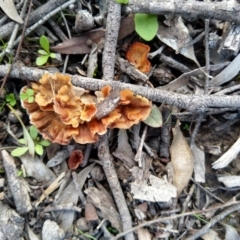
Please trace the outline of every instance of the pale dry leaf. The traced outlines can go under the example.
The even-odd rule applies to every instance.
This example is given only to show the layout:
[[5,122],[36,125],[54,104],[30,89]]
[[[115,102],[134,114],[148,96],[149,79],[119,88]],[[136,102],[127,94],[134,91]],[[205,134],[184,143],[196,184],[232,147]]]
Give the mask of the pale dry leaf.
[[94,206],[100,210],[103,217],[104,218],[110,221],[113,227],[120,231],[122,230],[122,225],[119,213],[115,210],[115,206],[112,205],[111,200],[110,202],[107,195],[103,192],[94,187],[90,187],[84,191],[88,196],[88,202],[91,202]]
[[[75,206],[77,204],[79,196],[78,195],[78,191],[76,190],[76,186],[74,182],[75,181],[71,181],[67,187],[64,190],[61,195],[59,199],[55,199],[54,202],[54,206],[71,203]],[[65,210],[67,211],[61,211],[61,212],[58,218],[59,226],[65,231],[69,230],[72,226],[74,220],[75,212],[76,211],[69,211]],[[95,163],[94,163],[83,169],[77,174],[76,179],[75,179],[78,184],[79,191],[80,190],[81,190],[89,174],[95,165]]]
[[[191,36],[190,36],[188,28],[186,27],[181,17],[177,17],[168,21],[169,25],[170,26],[166,27],[165,26],[161,24],[159,27],[158,31],[157,36],[162,42],[169,46],[173,49],[177,51],[192,40]],[[191,45],[186,47],[181,50],[180,54],[192,60],[199,66],[199,64],[197,60],[195,55],[193,46]]]
[[218,177],[218,181],[222,182],[227,188],[238,187],[240,186],[240,176],[221,176],[223,177]]
[[135,165],[134,158],[134,154],[132,150],[131,146],[128,142],[128,138],[126,130],[122,129],[118,131],[118,145],[117,149],[113,152],[113,155],[121,160],[125,163],[130,167],[134,166]]
[[170,147],[170,151],[171,161],[174,169],[173,184],[176,185],[178,197],[182,191],[188,184],[193,172],[193,158],[191,150],[187,142],[187,141],[183,135],[180,128],[180,123],[178,120],[174,129],[173,127],[173,139],[172,143]]
[[[174,186],[166,180],[165,179],[161,179],[153,175],[149,175],[149,178],[147,179],[136,180],[130,184],[131,188],[131,193],[133,194],[133,198],[136,199],[154,202],[167,202],[171,200],[171,198],[175,198],[177,195],[176,187]],[[140,173],[143,170],[139,169]],[[143,171],[142,174],[143,176]]]
[[230,225],[224,224],[223,224],[226,230],[225,236],[225,240],[240,240],[240,236],[236,229]]
[[149,232],[146,228],[141,228],[137,231],[138,239],[141,240],[151,240],[152,238],[151,234]]
[[222,155],[219,159],[212,164],[212,165],[214,169],[218,169],[223,168],[229,165],[237,156],[240,150],[240,136],[235,143]]
[[192,147],[192,151],[194,162],[194,178],[197,182],[201,182],[205,183],[205,172],[206,174],[205,165],[205,155],[204,151],[203,151],[197,147],[195,143],[193,143]]
[[19,15],[14,5],[13,0],[0,0],[0,6],[6,15],[11,19],[19,23],[20,24],[24,23],[23,22],[23,21]]
[[240,54],[238,54],[232,62],[222,71],[210,81],[210,84],[214,86],[219,86],[225,83],[230,81],[231,80],[239,73],[240,69],[239,60],[240,62]]
[[210,229],[207,233],[201,236],[202,239],[205,240],[220,240],[219,236],[218,238],[218,233],[215,231]]

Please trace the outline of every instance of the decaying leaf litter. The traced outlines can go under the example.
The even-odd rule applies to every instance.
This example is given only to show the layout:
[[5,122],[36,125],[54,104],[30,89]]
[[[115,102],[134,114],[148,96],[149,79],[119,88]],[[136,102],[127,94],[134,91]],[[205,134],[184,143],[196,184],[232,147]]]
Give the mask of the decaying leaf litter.
[[[115,1],[75,1],[53,0],[45,2],[33,1],[0,1],[2,11],[0,17],[1,57],[0,74],[3,79],[1,98],[1,182],[0,233],[1,239],[113,239],[197,239],[239,239],[239,166],[239,107],[240,99],[238,95],[239,49],[239,3],[235,1],[207,2],[194,1],[190,4],[176,1],[160,3],[156,0],[149,2],[130,0],[121,5]],[[35,60],[40,57],[41,64]]]

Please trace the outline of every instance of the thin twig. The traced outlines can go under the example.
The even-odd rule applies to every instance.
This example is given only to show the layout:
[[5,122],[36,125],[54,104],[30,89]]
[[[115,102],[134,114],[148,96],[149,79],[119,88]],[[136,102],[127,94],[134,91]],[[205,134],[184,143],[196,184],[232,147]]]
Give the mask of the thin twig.
[[21,36],[19,38],[19,44],[17,49],[16,54],[11,65],[10,66],[7,72],[7,73],[4,78],[0,89],[0,91],[1,93],[3,89],[7,80],[12,69],[14,64],[18,58],[24,37],[25,37],[25,33],[28,22],[32,7],[32,0],[30,0],[28,12],[26,18],[22,32]]
[[[209,85],[209,78],[210,66],[209,49],[209,19],[205,19],[205,63],[205,73],[206,71],[205,77],[204,94],[205,95],[209,94],[208,93]],[[199,117],[196,124],[194,128],[194,130],[191,137],[191,144],[190,142],[191,147],[193,146],[195,139],[195,138],[200,127],[202,121],[205,116],[205,115],[203,112]]]
[[[115,240],[126,235],[128,233],[132,231],[136,231],[141,228],[154,224],[159,222],[163,222],[168,220],[172,220],[178,218],[186,216],[188,216],[196,214],[201,214],[205,212],[216,210],[233,205],[228,209],[232,208],[237,209],[227,214],[229,214],[240,209],[240,203],[238,200],[237,202],[231,203],[226,204],[221,206],[217,206],[210,208],[202,210],[198,210],[190,212],[170,216],[166,217],[162,217],[149,221],[145,222],[134,227],[124,232],[117,235],[113,238],[109,239],[111,240]],[[225,212],[224,210],[223,214]],[[194,239],[196,239],[195,237]]]
[[209,229],[213,226],[218,222],[224,218],[228,215],[232,213],[240,210],[240,205],[239,203],[236,205],[234,205],[230,207],[224,211],[212,218],[210,222],[207,224],[200,230],[190,237],[185,240],[194,240],[198,238],[209,231]]

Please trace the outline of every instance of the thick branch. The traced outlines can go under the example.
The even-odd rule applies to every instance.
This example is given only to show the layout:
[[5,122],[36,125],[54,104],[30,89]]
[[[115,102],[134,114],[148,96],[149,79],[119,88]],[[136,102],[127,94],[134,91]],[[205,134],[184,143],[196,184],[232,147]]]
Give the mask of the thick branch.
[[115,64],[116,58],[115,60],[117,42],[119,29],[120,28],[121,12],[121,5],[117,3],[114,1],[109,1],[108,10],[107,22],[105,38],[105,43],[104,47],[102,64],[103,66],[103,75],[105,80],[111,80],[114,75]]
[[152,1],[146,0],[129,0],[128,4],[124,10],[128,13],[145,13],[161,15],[171,14],[171,16],[178,15],[188,18],[212,18],[226,21],[230,21],[240,23],[240,7],[239,3],[235,0],[227,0],[211,2],[211,1],[181,0],[150,0]]
[[[74,75],[72,78],[72,83],[76,86],[88,89],[93,91],[98,90],[107,85],[114,87],[112,88],[117,87],[121,90],[126,89],[130,89],[135,93],[143,96],[153,101],[158,102],[164,102],[170,105],[174,105],[184,109],[187,109],[194,112],[203,112],[211,108],[221,108],[225,107],[234,108],[239,108],[240,104],[240,96],[213,95],[207,96],[190,95],[186,95],[180,94],[158,89],[153,89],[146,87],[135,85],[122,83],[114,81],[105,81],[98,79],[88,78],[80,76]],[[44,70],[26,67],[14,67],[9,76],[10,77],[20,79],[32,80],[33,81],[38,81],[46,71]],[[3,77],[8,71],[9,65],[0,65],[0,77]]]

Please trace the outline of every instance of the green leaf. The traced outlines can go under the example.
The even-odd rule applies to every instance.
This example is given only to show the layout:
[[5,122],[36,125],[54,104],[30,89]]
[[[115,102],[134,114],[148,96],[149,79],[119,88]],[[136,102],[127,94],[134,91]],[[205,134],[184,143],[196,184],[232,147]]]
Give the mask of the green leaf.
[[12,106],[14,106],[16,103],[16,99],[13,99],[8,103]]
[[50,53],[49,50],[49,41],[45,35],[42,35],[40,38],[40,44],[43,49],[48,53]]
[[38,57],[37,56],[36,63],[39,67],[40,66],[44,65],[48,60],[49,56],[47,55],[43,55]]
[[42,145],[38,144],[36,144],[35,148],[35,152],[39,155],[43,155],[43,149]]
[[116,0],[117,3],[122,4],[128,4],[128,0]]
[[43,140],[39,142],[39,144],[45,147],[49,146],[51,143],[51,142],[47,140]]
[[38,131],[36,127],[32,125],[31,124],[29,131],[31,137],[34,141],[36,139],[38,135]]
[[18,116],[14,108],[8,104],[7,105],[11,110],[17,118],[19,121],[21,125],[23,130],[23,134],[26,144],[28,147],[29,154],[33,157],[34,157],[34,152],[35,154],[34,147],[34,143],[29,133],[20,117]]
[[38,53],[42,55],[46,55],[49,56],[49,53],[42,49],[38,50]]
[[162,126],[162,115],[160,111],[159,110],[156,105],[153,105],[150,113],[148,117],[143,122],[148,125],[152,127],[157,128]]
[[144,40],[149,41],[153,39],[156,35],[158,28],[158,26],[157,15],[145,14],[135,14],[134,20],[135,24],[135,30]]
[[28,151],[28,147],[19,147],[15,149],[11,152],[12,157],[13,156],[16,157],[21,156],[27,152]]
[[54,53],[50,53],[50,57],[52,58],[56,58],[56,54]]
[[34,149],[35,145],[32,138],[31,137],[25,126],[23,124],[22,128],[23,126],[23,132],[24,138],[28,147],[29,154],[33,157],[34,157],[34,153],[35,153]]
[[6,101],[9,102],[15,98],[14,95],[15,94],[9,93],[11,94],[7,94],[6,97]]
[[17,173],[18,178],[19,177],[23,175],[23,172],[21,168]]
[[20,95],[20,99],[23,100],[24,100],[28,99],[28,95],[25,93],[21,93]]
[[26,90],[26,93],[29,97],[34,95],[34,90],[29,88]]
[[25,139],[21,138],[23,139],[19,139],[18,141],[20,144],[24,144],[25,145],[26,144]]
[[32,96],[31,95],[28,99],[28,103],[33,103],[34,101],[34,97]]

